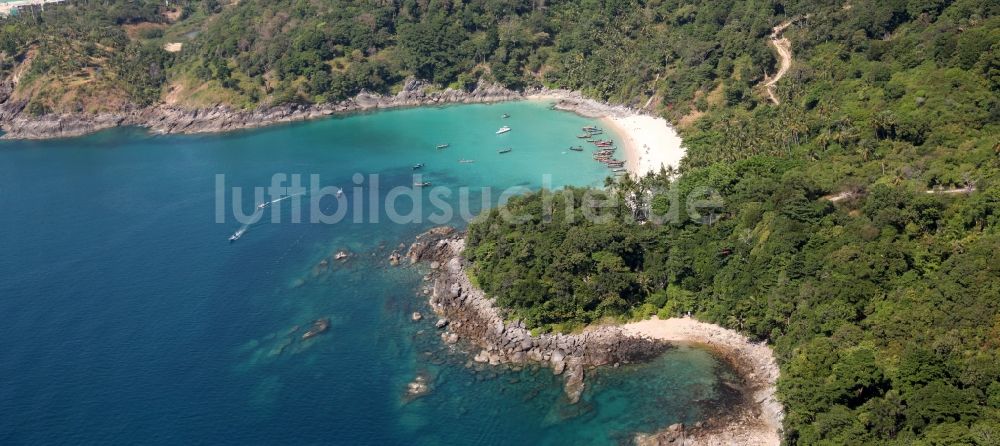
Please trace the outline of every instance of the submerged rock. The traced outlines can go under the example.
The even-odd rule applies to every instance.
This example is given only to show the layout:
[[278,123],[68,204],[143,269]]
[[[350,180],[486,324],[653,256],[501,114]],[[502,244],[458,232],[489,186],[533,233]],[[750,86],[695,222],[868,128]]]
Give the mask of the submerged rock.
[[303,334],[302,339],[303,340],[311,339],[312,338],[327,331],[329,327],[329,319],[323,318],[315,321],[309,329]]
[[428,380],[424,375],[419,375],[407,385],[406,399],[410,400],[415,399],[425,395],[430,391]]
[[483,350],[476,355],[473,359],[475,362],[484,363],[489,361],[489,354],[487,351]]

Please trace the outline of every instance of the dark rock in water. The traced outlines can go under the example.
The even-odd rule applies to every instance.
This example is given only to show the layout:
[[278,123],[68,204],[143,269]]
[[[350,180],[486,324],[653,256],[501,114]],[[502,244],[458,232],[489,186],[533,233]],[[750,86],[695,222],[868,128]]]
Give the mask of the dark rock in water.
[[302,339],[305,340],[312,338],[327,331],[329,327],[329,319],[323,318],[315,321],[309,329],[303,334]]

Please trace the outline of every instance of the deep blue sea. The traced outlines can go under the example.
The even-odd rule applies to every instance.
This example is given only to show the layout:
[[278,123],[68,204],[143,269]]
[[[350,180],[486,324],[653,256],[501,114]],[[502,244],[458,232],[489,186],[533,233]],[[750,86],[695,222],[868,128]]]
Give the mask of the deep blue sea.
[[[372,194],[381,202],[394,186],[412,186],[415,171],[432,184],[418,191],[425,199],[438,186],[455,192],[439,201],[456,206],[463,186],[469,193],[468,214],[484,206],[483,189],[488,188],[491,203],[509,186],[601,185],[607,172],[586,153],[566,151],[588,120],[531,102],[397,110],[216,135],[152,136],[140,130],[118,129],[80,138],[40,142],[0,141],[0,444],[148,444],[551,445],[616,444],[628,441],[634,431],[649,431],[680,421],[695,421],[718,400],[720,377],[728,373],[709,353],[695,349],[674,349],[651,363],[590,371],[582,403],[570,406],[562,396],[561,381],[547,369],[471,366],[466,350],[444,347],[429,315],[418,323],[409,320],[413,311],[431,314],[420,291],[423,273],[416,267],[388,267],[389,252],[435,224],[426,218],[439,212],[431,207],[420,208],[418,223],[394,224],[383,208],[371,210]],[[318,175],[320,185],[345,189],[346,219],[334,224],[293,223],[293,198],[276,203],[233,244],[226,239],[242,226],[232,213],[233,187],[243,188],[242,212],[253,214],[252,188],[270,186],[275,174]],[[419,374],[430,376],[431,393],[412,402],[404,398],[407,383]],[[329,331],[306,341],[301,336],[316,319],[329,318]],[[342,205],[332,196],[319,201],[319,208],[329,214]],[[341,249],[353,253],[347,262],[323,261]],[[362,223],[354,223],[358,201],[364,203]],[[514,130],[500,137],[494,132],[505,123]],[[403,197],[398,208],[407,213],[413,206]],[[216,197],[220,177],[225,187],[222,202]]]

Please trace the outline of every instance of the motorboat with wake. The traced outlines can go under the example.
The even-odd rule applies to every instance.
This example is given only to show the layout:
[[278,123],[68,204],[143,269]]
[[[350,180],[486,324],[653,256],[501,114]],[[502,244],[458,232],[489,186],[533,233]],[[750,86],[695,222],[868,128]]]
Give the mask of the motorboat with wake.
[[229,241],[231,243],[236,241],[237,240],[245,233],[246,229],[244,228],[240,228],[240,229],[230,236]]
[[431,182],[415,182],[414,185],[416,187],[423,187],[430,186],[431,184]]

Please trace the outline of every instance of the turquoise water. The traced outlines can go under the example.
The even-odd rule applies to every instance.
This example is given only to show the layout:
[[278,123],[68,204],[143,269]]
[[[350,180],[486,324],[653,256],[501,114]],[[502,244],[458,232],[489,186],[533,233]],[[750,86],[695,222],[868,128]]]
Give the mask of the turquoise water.
[[[428,313],[419,268],[389,268],[385,259],[394,247],[435,224],[395,224],[382,217],[379,223],[353,223],[353,210],[338,224],[291,224],[292,200],[281,201],[279,224],[263,218],[234,244],[226,240],[240,225],[227,211],[224,224],[216,222],[216,177],[224,173],[226,187],[267,187],[275,173],[320,175],[322,185],[347,188],[347,202],[353,204],[354,173],[366,174],[361,190],[364,197],[374,189],[367,176],[378,172],[381,198],[394,186],[411,185],[414,163],[426,163],[421,175],[435,186],[470,187],[472,213],[480,208],[482,187],[498,190],[515,185],[537,189],[548,172],[553,185],[600,185],[606,172],[585,153],[565,152],[587,120],[527,102],[402,110],[339,118],[222,135],[153,137],[137,130],[113,130],[82,138],[40,142],[0,142],[0,278],[0,444],[105,443],[150,444],[262,444],[269,443],[407,445],[466,444],[616,444],[630,437],[629,433],[697,419],[720,401],[718,377],[728,373],[705,351],[687,349],[673,350],[651,363],[592,372],[581,404],[567,405],[561,393],[561,381],[546,370],[471,366],[467,353],[442,346],[430,316],[417,323],[410,321],[412,311]],[[419,374],[430,377],[430,394],[410,402],[404,396],[407,383]],[[303,342],[302,333],[319,318],[330,318],[329,331]],[[345,248],[354,254],[346,263],[321,268],[320,261]],[[339,205],[329,197],[320,206],[328,212]],[[504,123],[515,129],[507,135],[493,134]],[[497,147],[513,146],[511,154],[497,155]],[[247,198],[242,206],[249,215],[254,200]],[[452,146],[439,152],[434,146],[445,141]]]

